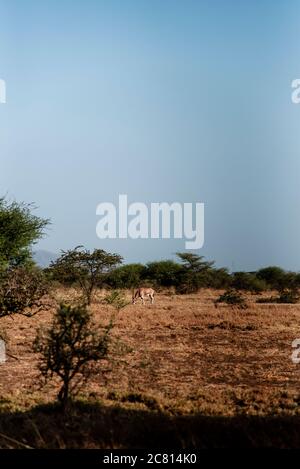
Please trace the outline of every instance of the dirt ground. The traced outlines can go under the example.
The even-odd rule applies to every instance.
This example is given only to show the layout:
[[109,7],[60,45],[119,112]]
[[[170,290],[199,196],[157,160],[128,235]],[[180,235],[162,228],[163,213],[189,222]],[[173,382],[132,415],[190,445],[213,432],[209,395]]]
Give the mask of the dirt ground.
[[[214,301],[222,292],[203,290],[197,294],[176,296],[170,292],[158,293],[155,304],[129,305],[118,313],[113,331],[113,346],[109,360],[99,364],[93,376],[83,388],[67,414],[62,413],[55,403],[59,385],[52,382],[41,388],[38,367],[38,356],[33,352],[32,345],[38,328],[50,326],[54,310],[40,313],[32,318],[17,317],[1,319],[1,330],[8,338],[8,361],[0,366],[0,448],[178,448],[261,447],[300,448],[300,365],[292,362],[292,342],[300,336],[300,305],[256,304],[257,296],[247,295],[248,309],[243,310],[225,305],[214,306]],[[104,292],[98,292],[91,307],[97,324],[107,324],[115,310],[103,303]],[[54,292],[57,300],[74,300],[77,294],[74,290],[60,290]]]
[[[129,305],[119,312],[113,334],[120,344],[120,353],[112,355],[112,359],[106,362],[80,393],[87,398],[117,400],[143,401],[138,395],[152,397],[160,406],[186,413],[198,410],[210,414],[233,415],[243,408],[252,413],[278,413],[283,400],[288,399],[287,410],[294,412],[297,406],[300,380],[300,366],[291,362],[292,341],[300,336],[300,305],[255,304],[257,296],[247,295],[249,308],[244,310],[224,305],[214,306],[213,300],[221,293],[210,290],[204,290],[197,294],[176,296],[166,292],[157,295],[155,305]],[[27,408],[35,404],[48,402],[54,399],[57,389],[50,384],[40,390],[36,357],[31,348],[38,327],[50,325],[53,311],[40,313],[32,318],[17,317],[1,319],[1,329],[7,333],[9,358],[5,364],[0,365],[0,396],[2,400],[13,401],[19,408]],[[101,291],[92,306],[96,321],[100,324],[108,321],[113,311],[112,307],[101,304]],[[59,291],[56,295],[58,299],[73,295],[72,291]],[[291,395],[295,404],[290,405]]]

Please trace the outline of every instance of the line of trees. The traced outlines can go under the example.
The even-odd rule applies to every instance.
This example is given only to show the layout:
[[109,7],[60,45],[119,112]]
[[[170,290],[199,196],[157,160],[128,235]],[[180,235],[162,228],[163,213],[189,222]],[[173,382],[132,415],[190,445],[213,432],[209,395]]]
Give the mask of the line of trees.
[[260,299],[258,302],[295,303],[299,301],[300,273],[288,272],[276,266],[267,267],[255,272],[239,272],[231,273],[225,268],[216,268],[214,262],[208,262],[204,258],[193,253],[177,253],[178,261],[170,260],[151,262],[145,265],[141,264],[132,264],[122,265],[122,259],[119,255],[107,253],[102,250],[95,250],[91,252],[81,247],[63,253],[60,258],[51,264],[46,271],[46,275],[49,281],[57,281],[66,285],[73,285],[80,288],[86,305],[91,303],[95,288],[104,288],[114,290],[132,289],[142,286],[151,286],[158,290],[172,287],[173,291],[178,294],[196,293],[202,288],[225,289],[225,296],[221,295],[220,302],[224,301],[230,304],[239,303],[242,291],[257,294],[270,290],[276,290],[279,295]]
[[233,288],[240,291],[246,291],[254,293],[260,293],[267,290],[273,290],[282,291],[288,288],[293,289],[300,288],[300,273],[288,272],[281,268],[276,266],[267,267],[251,273],[245,272],[237,272],[231,273],[225,268],[216,268],[213,262],[208,262],[201,257],[191,253],[177,253],[180,262],[170,260],[151,262],[145,265],[139,264],[131,264],[118,267],[107,275],[105,282],[110,288],[131,288],[143,283],[147,283],[154,287],[175,287],[177,293],[192,293],[197,291],[202,288],[207,288],[222,289]]
[[[269,290],[275,290],[281,292],[288,290],[296,290],[300,288],[300,273],[288,272],[278,266],[270,266],[251,273],[247,272],[237,272],[231,273],[225,268],[217,268],[212,261],[208,262],[204,258],[193,253],[177,253],[178,261],[166,260],[151,262],[145,265],[137,263],[122,265],[122,258],[116,254],[109,254],[101,250],[96,250],[92,252],[76,249],[65,253],[46,270],[48,278],[68,285],[77,284],[85,290],[92,290],[97,287],[104,287],[114,289],[132,289],[141,285],[154,287],[155,289],[174,287],[176,292],[180,294],[197,292],[202,288],[225,289],[233,289],[257,294]],[[93,265],[93,274],[89,271]],[[88,287],[82,284],[89,283]]]
[[[282,293],[287,290],[296,290],[300,288],[300,273],[288,272],[276,266],[267,267],[255,272],[239,272],[231,273],[225,268],[217,268],[214,262],[205,260],[202,256],[190,252],[177,253],[177,260],[166,260],[150,262],[145,265],[136,263],[124,265],[122,257],[117,254],[108,253],[100,249],[89,251],[80,246],[74,249],[62,253],[59,258],[43,271],[36,266],[32,258],[32,247],[43,235],[50,221],[33,215],[33,206],[15,202],[9,202],[4,198],[0,198],[0,316],[32,308],[36,302],[38,307],[40,298],[46,294],[47,290],[46,283],[51,286],[51,281],[57,281],[63,284],[72,285],[77,285],[81,288],[86,304],[90,304],[95,288],[104,287],[115,289],[131,289],[144,285],[148,285],[157,289],[174,287],[175,291],[180,294],[197,292],[200,288],[229,289],[258,293],[268,290],[276,290]],[[13,302],[12,298],[17,292],[19,297],[17,302]],[[10,300],[12,304],[10,309]]]

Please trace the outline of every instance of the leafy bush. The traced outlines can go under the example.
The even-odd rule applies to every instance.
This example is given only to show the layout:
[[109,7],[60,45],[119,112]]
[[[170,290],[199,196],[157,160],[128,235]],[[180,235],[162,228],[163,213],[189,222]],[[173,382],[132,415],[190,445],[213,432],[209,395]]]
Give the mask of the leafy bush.
[[45,228],[50,221],[37,217],[32,214],[33,206],[29,204],[13,202],[9,202],[2,197],[0,200],[0,264],[2,269],[6,269],[13,266],[23,266],[28,264],[33,265],[31,254],[31,247],[36,241],[42,237]]
[[126,300],[126,299],[123,294],[119,291],[118,290],[114,290],[104,298],[104,303],[108,304],[112,306],[118,311],[119,311],[128,305],[130,302]]
[[300,274],[298,273],[285,271],[279,267],[273,266],[262,269],[257,272],[257,277],[266,281],[270,288],[279,291],[279,296],[272,299],[277,302],[289,303],[293,303],[297,302],[298,292],[300,285]]
[[14,267],[16,268],[11,268],[1,274],[0,279],[0,317],[15,314],[20,314],[26,316],[31,316],[42,310],[40,309],[50,306],[45,302],[45,298],[48,292],[48,285],[42,272],[38,269],[30,269],[23,267]]
[[61,256],[54,262],[50,266],[48,270],[48,274],[52,275],[52,279],[63,282],[68,281],[76,282],[80,287],[82,291],[83,300],[85,304],[89,305],[92,300],[93,293],[96,287],[102,286],[108,273],[117,265],[121,263],[122,257],[117,254],[112,254],[108,253],[103,250],[97,249],[92,252],[83,249],[81,245],[76,248],[65,252],[63,251]]
[[105,282],[111,287],[115,289],[128,289],[137,288],[140,284],[145,275],[146,268],[141,264],[128,264],[115,269],[107,275]]
[[62,384],[58,394],[58,400],[65,409],[71,397],[74,397],[78,392],[80,384],[86,381],[93,371],[92,364],[107,357],[109,344],[109,334],[112,328],[112,322],[99,333],[99,327],[94,324],[91,315],[87,310],[85,306],[79,307],[74,307],[61,305],[56,312],[52,325],[47,331],[39,330],[35,341],[34,348],[35,352],[40,353],[40,363],[39,368],[42,376],[46,381],[56,376]]
[[209,273],[208,274],[208,282],[207,286],[216,289],[230,288],[232,282],[232,278],[228,271],[228,269],[224,268],[211,268]]
[[282,303],[289,303],[294,304],[298,303],[299,299],[299,292],[297,289],[291,288],[286,288],[281,291],[279,298],[279,302]]
[[171,260],[166,260],[162,261],[159,261],[148,263],[146,268],[145,275],[147,279],[151,281],[152,284],[157,285],[163,287],[167,287],[174,286],[178,284],[180,274],[182,270],[182,266],[175,262]]
[[277,297],[264,298],[260,299],[257,300],[257,303],[279,303],[290,304],[294,304],[298,303],[300,298],[298,289],[294,288],[285,288],[287,289],[283,289]]
[[286,276],[286,272],[281,268],[276,266],[271,266],[259,270],[256,274],[256,278],[263,280],[268,284],[271,289],[279,290],[283,288],[284,287],[287,280]]
[[255,274],[244,272],[235,272],[233,275],[232,282],[231,284],[234,289],[248,291],[254,293],[260,293],[268,289],[268,285],[263,279],[257,278]]
[[215,301],[215,306],[217,307],[219,303],[225,303],[232,306],[237,306],[242,309],[246,309],[247,305],[245,301],[240,292],[237,291],[233,289],[227,289],[224,294],[220,295],[220,297],[216,300]]

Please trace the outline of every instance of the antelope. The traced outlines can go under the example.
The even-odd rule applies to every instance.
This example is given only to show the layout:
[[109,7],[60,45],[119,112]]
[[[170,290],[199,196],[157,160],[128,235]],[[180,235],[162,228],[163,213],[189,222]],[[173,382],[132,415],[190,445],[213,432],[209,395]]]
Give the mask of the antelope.
[[151,305],[154,301],[154,297],[155,291],[151,288],[138,288],[136,292],[135,293],[133,292],[132,300],[132,304],[135,304],[137,299],[139,299],[139,297],[142,301],[142,304],[144,304],[144,300],[147,295],[150,299],[151,301]]

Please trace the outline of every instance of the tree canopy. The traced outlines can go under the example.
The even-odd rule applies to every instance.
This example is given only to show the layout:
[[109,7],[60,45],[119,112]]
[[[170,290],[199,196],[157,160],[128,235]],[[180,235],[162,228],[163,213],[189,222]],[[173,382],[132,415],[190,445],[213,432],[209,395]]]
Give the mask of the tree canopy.
[[49,224],[49,220],[40,218],[32,213],[35,207],[31,204],[27,204],[23,202],[19,203],[15,201],[10,202],[3,196],[0,200],[0,264],[2,268],[25,265],[32,261],[32,246],[43,236],[45,228]]

